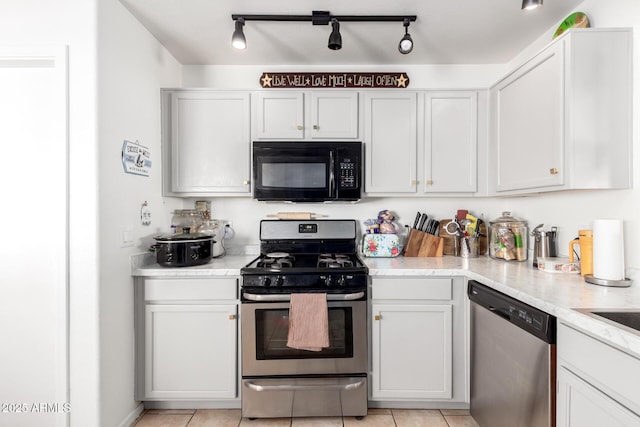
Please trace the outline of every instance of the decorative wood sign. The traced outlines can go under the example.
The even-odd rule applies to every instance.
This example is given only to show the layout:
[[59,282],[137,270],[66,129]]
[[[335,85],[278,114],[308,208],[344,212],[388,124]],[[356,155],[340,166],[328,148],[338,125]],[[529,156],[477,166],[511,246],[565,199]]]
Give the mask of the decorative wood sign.
[[410,81],[407,73],[350,73],[263,73],[260,79],[260,84],[262,88],[404,88],[408,87]]

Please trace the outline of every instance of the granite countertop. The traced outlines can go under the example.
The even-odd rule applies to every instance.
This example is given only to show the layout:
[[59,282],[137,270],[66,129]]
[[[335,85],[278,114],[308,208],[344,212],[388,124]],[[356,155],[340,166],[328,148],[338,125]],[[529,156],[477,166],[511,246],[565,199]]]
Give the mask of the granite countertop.
[[[524,262],[505,262],[483,257],[468,259],[450,256],[425,258],[400,256],[396,258],[364,258],[372,277],[381,276],[464,276],[482,283],[514,298],[531,305],[555,316],[562,322],[566,323],[640,358],[640,333],[635,333],[581,313],[575,309],[640,309],[640,286],[635,281],[629,288],[611,288],[586,283],[579,274],[546,273],[533,268],[530,261]],[[240,274],[240,268],[252,261],[257,255],[228,255],[201,266],[181,268],[169,268],[158,265],[153,258],[147,254],[132,257],[132,275],[148,277],[169,277],[236,276]]]

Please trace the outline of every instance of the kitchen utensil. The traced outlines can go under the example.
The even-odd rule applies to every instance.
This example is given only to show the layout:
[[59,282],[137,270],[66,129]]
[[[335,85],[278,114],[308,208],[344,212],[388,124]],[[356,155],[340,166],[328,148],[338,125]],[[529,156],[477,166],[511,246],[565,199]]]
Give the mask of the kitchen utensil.
[[204,233],[190,233],[190,228],[185,228],[182,233],[172,234],[154,237],[156,244],[152,247],[155,249],[157,262],[162,266],[175,267],[184,267],[205,264],[212,260],[212,248],[214,240],[212,236]]
[[421,231],[424,225],[424,224],[428,217],[426,213],[421,214],[421,215],[417,229]]
[[266,217],[282,219],[290,219],[309,220],[325,217],[328,215],[317,214],[309,212],[279,212],[275,214],[267,214]]
[[582,229],[578,233],[579,236],[577,240],[574,240],[569,243],[569,258],[570,262],[574,262],[575,245],[578,245],[580,252],[580,261],[581,275],[584,276],[593,274],[593,230]]
[[510,212],[503,212],[502,216],[490,221],[489,248],[489,254],[492,259],[525,261],[527,258],[527,222],[512,216]]
[[550,231],[541,230],[544,224],[540,224],[535,227],[531,233],[531,235],[534,239],[533,256],[533,266],[538,268],[538,258],[557,257],[557,242],[556,238],[557,234],[557,227],[552,227]]
[[413,226],[412,228],[415,229],[419,228],[418,227],[419,222],[421,215],[422,214],[418,211],[416,214],[416,215]]

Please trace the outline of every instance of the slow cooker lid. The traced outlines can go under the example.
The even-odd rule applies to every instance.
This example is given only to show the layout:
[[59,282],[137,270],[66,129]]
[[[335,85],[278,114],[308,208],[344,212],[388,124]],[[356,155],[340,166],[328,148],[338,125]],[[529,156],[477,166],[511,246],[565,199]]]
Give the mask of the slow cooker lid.
[[209,234],[201,233],[190,233],[187,228],[183,233],[161,235],[159,236],[155,236],[154,239],[159,242],[183,242],[181,243],[190,242],[195,242],[208,241],[213,240],[213,236]]

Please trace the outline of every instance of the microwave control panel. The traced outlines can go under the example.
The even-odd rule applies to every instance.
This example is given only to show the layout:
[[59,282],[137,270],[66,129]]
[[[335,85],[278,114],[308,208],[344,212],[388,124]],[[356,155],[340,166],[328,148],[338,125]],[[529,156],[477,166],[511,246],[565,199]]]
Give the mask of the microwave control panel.
[[358,173],[356,163],[347,160],[339,163],[339,181],[338,186],[342,189],[353,189],[357,187],[357,175]]

